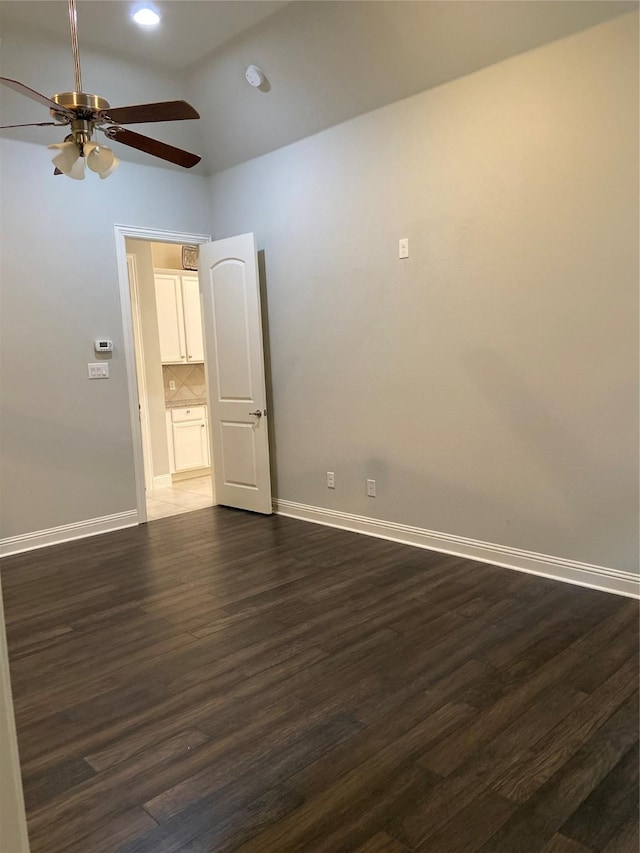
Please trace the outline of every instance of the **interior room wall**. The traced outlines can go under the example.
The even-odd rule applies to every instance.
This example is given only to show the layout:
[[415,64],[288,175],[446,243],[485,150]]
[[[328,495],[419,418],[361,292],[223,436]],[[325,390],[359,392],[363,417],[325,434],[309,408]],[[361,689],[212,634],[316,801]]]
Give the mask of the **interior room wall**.
[[142,333],[142,347],[144,355],[145,376],[151,445],[152,474],[156,477],[169,474],[169,461],[164,401],[164,387],[159,338],[154,276],[153,243],[127,238],[125,242],[128,253],[134,255],[138,287]]
[[[214,176],[211,187],[216,238],[253,231],[265,256],[273,381],[278,498],[323,507],[626,571],[638,570],[638,16],[635,12],[376,111]],[[398,260],[398,239],[410,239],[410,258]],[[366,497],[365,478],[377,479],[377,498]],[[327,470],[335,472],[336,490],[326,489]]]
[[[2,398],[0,414],[2,513],[1,537],[8,537],[133,510],[136,506],[133,451],[114,235],[114,223],[195,233],[210,233],[210,204],[207,179],[196,175],[123,162],[114,174],[102,182],[92,173],[83,183],[52,175],[49,151],[43,146],[8,140],[0,141],[2,245],[0,268],[2,291],[0,370]],[[104,336],[114,339],[109,380],[88,380],[87,363],[95,361],[93,339]]]
[[153,267],[160,269],[173,269],[182,271],[182,247],[180,244],[160,243],[155,242],[150,244],[153,262]]

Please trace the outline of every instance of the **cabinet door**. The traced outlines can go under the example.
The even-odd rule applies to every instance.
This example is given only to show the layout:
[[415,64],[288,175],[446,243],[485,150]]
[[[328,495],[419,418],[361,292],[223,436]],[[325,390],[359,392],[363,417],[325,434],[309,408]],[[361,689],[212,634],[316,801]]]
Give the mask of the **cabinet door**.
[[155,274],[155,283],[156,301],[161,359],[163,363],[187,362],[186,355],[182,298],[180,275]]
[[197,276],[182,276],[182,290],[185,326],[186,346],[187,362],[204,362],[204,353],[201,306],[198,280]]
[[200,421],[198,422],[188,422],[174,423],[172,428],[173,432],[173,442],[175,471],[178,472],[196,468],[207,467],[209,463],[209,459],[206,422]]

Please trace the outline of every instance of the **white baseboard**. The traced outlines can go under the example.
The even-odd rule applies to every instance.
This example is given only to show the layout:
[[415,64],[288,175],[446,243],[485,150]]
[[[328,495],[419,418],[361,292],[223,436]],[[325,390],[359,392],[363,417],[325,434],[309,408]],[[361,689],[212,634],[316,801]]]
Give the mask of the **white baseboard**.
[[172,484],[172,476],[169,472],[167,474],[155,476],[153,478],[153,490],[170,487]]
[[[627,597],[640,598],[640,580],[636,574],[594,565],[415,527],[278,499],[274,504],[274,510],[281,515],[351,531],[504,567]],[[7,538],[0,540],[0,557],[7,556],[64,542],[96,535],[136,525],[138,521],[137,509]]]
[[640,599],[640,577],[632,573],[570,560],[415,527],[302,504],[285,500],[275,500],[273,509],[281,515],[351,531],[470,559],[624,596]]
[[198,468],[180,472],[176,472],[171,475],[172,483],[179,482],[185,480],[197,478],[211,475],[211,466]]
[[136,509],[111,515],[87,520],[11,537],[0,540],[0,557],[6,556],[86,537],[92,536],[128,527],[138,525],[138,513]]

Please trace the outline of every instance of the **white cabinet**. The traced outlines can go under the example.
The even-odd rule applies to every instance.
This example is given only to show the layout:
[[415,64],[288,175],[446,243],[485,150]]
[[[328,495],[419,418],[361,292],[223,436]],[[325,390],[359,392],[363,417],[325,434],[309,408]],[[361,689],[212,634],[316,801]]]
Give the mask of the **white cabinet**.
[[192,469],[208,467],[209,459],[206,422],[185,422],[172,425],[175,473]]
[[194,469],[210,467],[208,423],[205,405],[192,407],[178,408],[167,410],[167,423],[170,465],[170,473],[177,473]]
[[199,288],[197,275],[182,273],[178,271],[155,271],[154,275],[160,349],[162,363],[195,363],[204,361],[204,350]]
[[182,275],[182,296],[185,332],[187,361],[204,362],[204,352],[203,329],[198,277]]
[[155,274],[155,283],[156,303],[161,359],[162,363],[186,362],[186,353],[181,282],[180,275]]

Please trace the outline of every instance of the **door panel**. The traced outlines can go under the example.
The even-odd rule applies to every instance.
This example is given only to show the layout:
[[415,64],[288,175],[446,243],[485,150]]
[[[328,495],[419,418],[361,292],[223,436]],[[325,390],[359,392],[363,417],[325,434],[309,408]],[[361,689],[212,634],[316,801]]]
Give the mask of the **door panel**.
[[250,332],[247,322],[247,270],[245,264],[236,259],[223,259],[211,271],[211,286],[213,321],[215,326],[217,371],[220,399],[227,401],[238,400],[249,401],[253,399],[251,380]]
[[258,479],[253,431],[253,424],[229,422],[222,421],[221,426],[223,453],[223,469],[224,482],[226,486],[238,486],[256,490],[258,486]]
[[206,344],[205,363],[209,393],[209,415],[210,437],[214,461],[213,471],[217,503],[270,515],[272,511],[260,297],[255,243],[253,233],[200,245],[199,270]]

